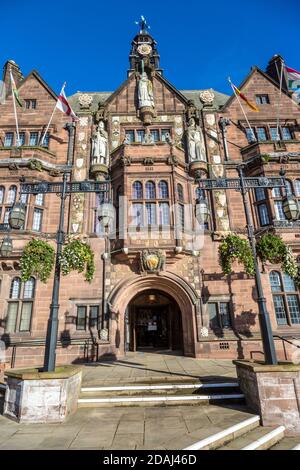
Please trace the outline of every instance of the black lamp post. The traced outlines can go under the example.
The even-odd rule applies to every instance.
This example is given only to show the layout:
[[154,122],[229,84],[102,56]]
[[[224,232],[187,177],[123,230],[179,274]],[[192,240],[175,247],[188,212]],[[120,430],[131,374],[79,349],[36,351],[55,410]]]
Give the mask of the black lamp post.
[[45,181],[37,183],[21,183],[21,194],[32,194],[47,193],[56,194],[61,198],[58,229],[56,235],[56,241],[57,245],[54,277],[51,303],[46,338],[44,362],[44,371],[51,372],[55,370],[57,337],[58,333],[59,292],[60,288],[60,257],[65,239],[64,226],[65,201],[67,196],[71,194],[95,192],[104,194],[103,200],[107,199],[110,183],[108,180],[104,181],[93,181],[67,182],[68,176],[72,168],[71,163],[71,158],[73,150],[74,126],[71,124],[68,128],[69,132],[68,163],[63,172],[63,178],[62,182],[55,183]]
[[[242,195],[244,210],[246,219],[248,239],[252,250],[255,272],[255,279],[258,297],[259,317],[262,340],[265,357],[266,364],[277,364],[277,360],[270,318],[266,306],[266,300],[263,293],[261,278],[256,253],[256,242],[250,212],[248,198],[248,190],[255,188],[272,188],[285,186],[285,179],[282,177],[245,177],[243,171],[244,165],[240,165],[237,169],[239,174],[239,178],[201,179],[201,176],[196,177],[199,187],[200,195],[203,190],[213,191],[216,190],[238,190]],[[207,205],[206,201],[203,197],[196,206],[196,212],[197,220],[203,222],[210,211],[203,206]]]

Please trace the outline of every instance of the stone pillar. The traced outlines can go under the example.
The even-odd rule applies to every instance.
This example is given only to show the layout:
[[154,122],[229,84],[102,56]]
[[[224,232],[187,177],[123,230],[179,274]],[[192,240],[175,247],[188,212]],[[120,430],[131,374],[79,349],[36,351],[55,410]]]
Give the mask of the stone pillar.
[[248,406],[255,412],[260,414],[263,426],[274,426],[281,425],[285,426],[287,435],[300,435],[300,364],[284,363],[276,365],[267,365],[260,363],[253,363],[246,361],[232,361],[236,366],[238,379],[241,389],[245,396]]
[[79,366],[70,365],[57,368],[55,372],[41,372],[37,369],[26,369],[22,370],[12,369],[6,372],[7,380],[7,387],[5,396],[4,411],[4,416],[21,423],[58,423],[64,421],[66,417],[73,413],[77,410],[77,404],[81,388],[82,370]]

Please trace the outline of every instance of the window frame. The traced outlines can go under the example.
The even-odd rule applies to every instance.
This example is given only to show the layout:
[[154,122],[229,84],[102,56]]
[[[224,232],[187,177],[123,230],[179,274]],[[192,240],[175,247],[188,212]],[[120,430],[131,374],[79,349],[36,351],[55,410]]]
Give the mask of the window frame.
[[[215,330],[213,329],[226,330],[233,330],[234,321],[233,317],[233,313],[232,304],[231,300],[227,298],[215,298],[213,297],[207,300],[207,312],[209,329],[213,331]],[[223,325],[222,320],[223,315],[219,312],[221,311],[220,305],[222,304],[226,304],[228,312],[227,313],[229,320],[229,325]],[[216,319],[217,323],[216,325],[212,327],[211,324],[210,314],[209,309],[209,305],[215,305],[216,307]]]
[[[10,312],[11,305],[16,305],[16,315],[13,332],[7,329],[7,324],[5,324],[4,332],[13,335],[31,335],[32,324],[34,312],[34,306],[36,291],[36,286],[37,282],[35,277],[31,276],[29,280],[25,282],[22,282],[20,276],[14,276],[11,280],[9,293],[9,297],[7,300],[7,306],[5,318],[6,323]],[[29,324],[28,329],[21,329],[23,318],[24,306],[30,305],[30,311]],[[29,281],[33,282],[32,292],[31,290],[32,295],[25,297],[25,293],[26,285]],[[13,284],[17,279],[19,282],[19,291],[17,296],[13,296]]]
[[[289,290],[286,286],[285,279],[288,275],[276,269],[269,272],[269,283],[272,295],[272,299],[274,310],[275,319],[278,327],[295,327],[300,326],[300,297],[299,292],[296,287],[294,281],[292,280],[293,284],[294,290]],[[280,298],[284,309],[285,319],[287,321],[279,323],[276,311],[275,303],[274,298]],[[292,322],[293,315],[292,317],[290,310],[289,298],[294,297],[297,299],[298,309],[298,322]],[[280,289],[273,288],[271,278],[275,273],[279,282],[277,285]],[[289,277],[289,281],[290,280],[293,279]]]

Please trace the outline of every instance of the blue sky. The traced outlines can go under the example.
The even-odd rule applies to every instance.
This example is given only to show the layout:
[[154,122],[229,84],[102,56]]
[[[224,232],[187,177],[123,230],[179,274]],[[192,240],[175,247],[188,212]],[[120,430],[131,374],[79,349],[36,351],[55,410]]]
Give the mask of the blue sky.
[[143,14],[151,26],[151,33],[157,41],[165,77],[179,89],[194,89],[211,88],[228,93],[227,75],[238,85],[253,65],[257,65],[264,70],[269,59],[276,53],[281,53],[288,65],[300,71],[299,45],[299,0],[231,1],[216,0],[207,2],[196,1],[154,0],[149,1],[125,0],[102,1],[98,0],[52,0],[46,3],[39,0],[2,0],[0,4],[1,18],[1,36],[0,61],[3,66],[7,59],[13,59],[18,63],[25,75],[35,68],[57,93],[63,82],[67,82],[66,94],[70,95],[77,91],[113,91],[125,80],[131,41],[138,28],[133,22]]

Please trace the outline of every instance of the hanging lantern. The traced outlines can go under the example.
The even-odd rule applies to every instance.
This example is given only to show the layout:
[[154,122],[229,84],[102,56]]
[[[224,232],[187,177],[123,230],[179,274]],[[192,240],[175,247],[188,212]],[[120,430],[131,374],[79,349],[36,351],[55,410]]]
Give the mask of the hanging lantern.
[[25,220],[25,210],[23,204],[19,203],[16,203],[12,208],[9,214],[9,223],[10,227],[16,229],[20,229],[24,226]]
[[286,197],[284,201],[283,202],[283,211],[286,217],[289,221],[294,221],[298,219],[299,217],[299,208],[297,199],[296,199],[292,197]]
[[196,204],[196,208],[195,213],[198,223],[202,225],[208,222],[210,215],[210,211],[207,203],[205,199],[197,199]]
[[11,255],[13,247],[11,238],[7,236],[3,239],[0,251],[2,257],[8,257]]
[[102,223],[104,227],[108,227],[114,219],[114,208],[112,204],[108,203],[104,203],[102,204],[101,204],[97,211],[98,220]]

